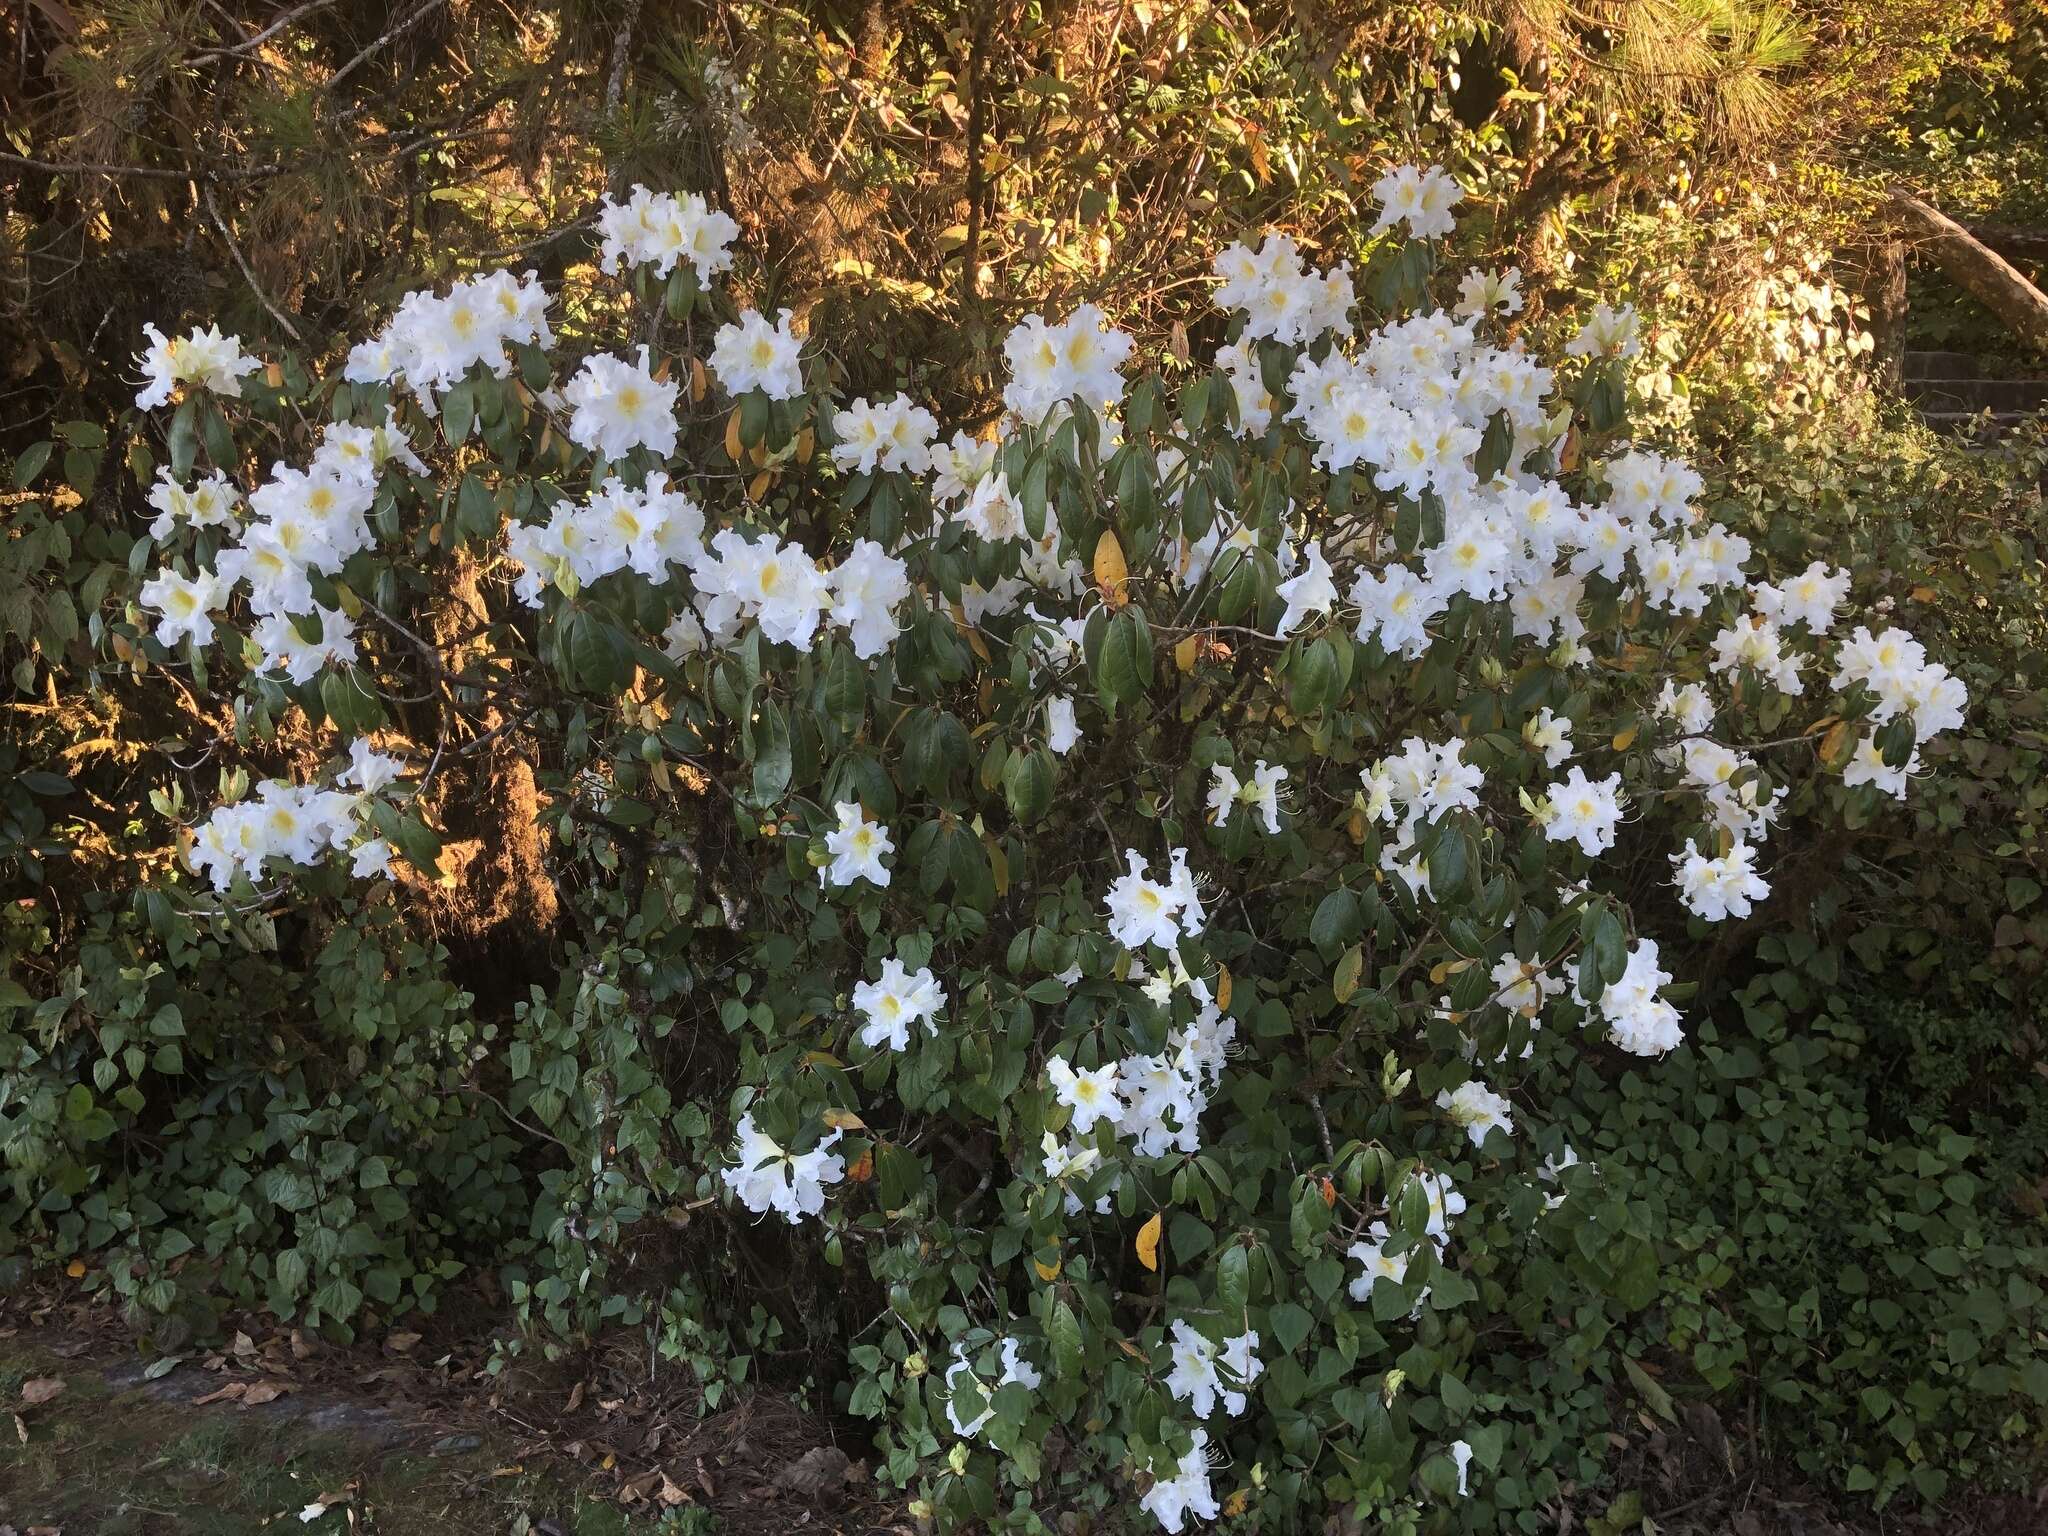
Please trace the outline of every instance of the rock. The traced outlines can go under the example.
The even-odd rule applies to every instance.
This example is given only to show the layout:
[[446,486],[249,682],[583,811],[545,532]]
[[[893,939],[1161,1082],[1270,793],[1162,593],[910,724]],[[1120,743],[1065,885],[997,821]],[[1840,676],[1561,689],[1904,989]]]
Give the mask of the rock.
[[835,1505],[844,1499],[847,1473],[851,1463],[848,1454],[834,1447],[826,1446],[812,1449],[780,1472],[775,1479],[775,1487],[812,1503],[823,1505]]

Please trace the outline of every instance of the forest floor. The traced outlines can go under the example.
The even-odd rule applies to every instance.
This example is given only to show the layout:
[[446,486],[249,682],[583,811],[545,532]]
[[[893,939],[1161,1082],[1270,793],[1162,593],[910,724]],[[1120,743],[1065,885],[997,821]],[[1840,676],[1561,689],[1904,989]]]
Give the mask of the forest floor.
[[[881,1497],[864,1464],[858,1431],[802,1412],[788,1397],[763,1389],[706,1415],[688,1375],[621,1343],[554,1366],[492,1369],[491,1340],[455,1319],[344,1347],[246,1318],[222,1346],[141,1350],[114,1310],[94,1301],[20,1295],[0,1302],[0,1536],[239,1536],[300,1530],[311,1536],[784,1536],[918,1536],[900,1501]],[[1694,1404],[1616,1438],[1612,1492],[1575,1496],[1551,1512],[1559,1536],[1875,1536],[1924,1531],[1947,1536],[2026,1536],[2048,1530],[2042,1499],[1964,1497],[1939,1513],[1846,1511],[1767,1469],[1749,1432]],[[1336,1517],[1322,1536],[1358,1536],[1359,1528]]]
[[395,1331],[377,1344],[342,1348],[247,1320],[224,1347],[141,1353],[110,1308],[15,1300],[0,1306],[0,1536],[233,1536],[283,1530],[322,1536],[611,1536],[652,1531],[688,1536],[884,1536],[913,1536],[899,1509],[876,1500],[864,1467],[831,1444],[832,1429],[774,1394],[759,1392],[722,1411],[703,1416],[681,1373],[606,1350],[559,1370],[489,1373],[485,1349]]

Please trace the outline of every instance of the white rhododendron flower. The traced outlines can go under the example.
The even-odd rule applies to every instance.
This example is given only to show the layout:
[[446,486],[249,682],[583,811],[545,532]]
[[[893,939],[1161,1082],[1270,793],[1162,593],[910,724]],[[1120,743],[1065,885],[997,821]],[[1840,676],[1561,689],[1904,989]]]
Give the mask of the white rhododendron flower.
[[912,590],[905,563],[869,540],[857,539],[828,579],[831,600],[830,615],[832,621],[846,629],[856,657],[865,660],[881,655],[891,646],[901,629],[895,611]]
[[[981,1431],[993,1416],[992,1400],[995,1392],[1014,1383],[1034,1392],[1042,1385],[1042,1375],[1022,1357],[1020,1341],[1010,1338],[1002,1341],[999,1351],[1000,1373],[993,1387],[984,1386],[977,1376],[963,1346],[955,1345],[955,1357],[945,1376],[947,1395],[945,1410],[950,1425],[958,1437],[969,1438]],[[964,1420],[960,1414],[963,1408],[972,1410],[973,1416]]]
[[1223,763],[1213,765],[1207,803],[1218,827],[1226,827],[1235,808],[1241,805],[1259,813],[1268,834],[1279,833],[1279,786],[1289,777],[1287,768],[1268,765],[1263,759],[1257,762],[1248,781],[1240,782],[1234,770]]
[[[238,876],[254,882],[262,877],[266,861],[275,858],[302,865],[318,864],[329,851],[345,850],[359,833],[363,797],[338,791],[268,781],[258,786],[255,798],[218,806],[196,830],[184,858],[194,874],[205,874],[216,891],[226,891]],[[369,855],[369,864],[376,869],[376,855]]]
[[159,615],[153,631],[156,639],[170,649],[188,640],[201,647],[211,644],[215,631],[212,615],[226,604],[229,590],[213,572],[203,572],[195,577],[187,577],[165,568],[139,589],[140,606]]
[[852,995],[853,1004],[864,1020],[858,1037],[863,1045],[874,1048],[886,1043],[891,1051],[907,1050],[912,1026],[923,1023],[928,1033],[936,1033],[935,1015],[945,1006],[946,994],[928,967],[908,974],[900,961],[892,958],[883,962],[879,981],[858,983]]
[[748,1210],[756,1214],[779,1213],[792,1225],[823,1210],[826,1186],[842,1181],[845,1173],[844,1160],[832,1151],[844,1134],[835,1128],[807,1153],[791,1153],[757,1128],[750,1112],[739,1119],[733,1164],[721,1171],[720,1178]]
[[1321,547],[1312,544],[1307,547],[1307,566],[1302,572],[1279,584],[1276,590],[1286,607],[1274,633],[1283,637],[1292,633],[1310,616],[1328,615],[1339,597],[1330,569]]
[[180,526],[196,528],[214,527],[238,528],[235,510],[240,503],[240,493],[223,472],[215,471],[195,481],[189,488],[180,487],[167,468],[160,470],[147,498],[149,504],[158,514],[149,527],[150,536],[159,542],[171,537]]
[[1476,270],[1466,273],[1460,280],[1460,299],[1453,313],[1462,318],[1484,317],[1497,310],[1508,317],[1517,314],[1525,307],[1520,285],[1522,275],[1519,268],[1510,267],[1504,270]]
[[1674,978],[1658,968],[1658,946],[1654,941],[1640,940],[1629,950],[1624,976],[1603,990],[1597,1007],[1608,1026],[1610,1038],[1623,1049],[1637,1055],[1660,1056],[1682,1043],[1679,1014],[1675,1007],[1656,994]]
[[729,247],[739,232],[736,222],[721,210],[711,208],[700,194],[653,193],[637,183],[624,203],[605,199],[599,212],[600,269],[611,274],[622,265],[652,265],[658,276],[667,278],[680,259],[692,267],[699,282],[706,284],[717,274],[730,268],[734,259]]
[[837,440],[832,449],[832,460],[844,470],[863,472],[900,471],[922,475],[931,466],[931,443],[938,430],[934,416],[901,393],[871,406],[865,398],[857,399],[835,414],[832,427]]
[[755,310],[745,310],[737,322],[724,325],[715,333],[709,367],[726,390],[735,396],[759,389],[770,399],[791,400],[805,393],[800,364],[801,343],[790,331],[792,312],[784,308],[773,325]]
[[1566,991],[1566,982],[1560,977],[1552,976],[1539,964],[1511,953],[1495,964],[1490,974],[1495,990],[1495,1001],[1509,1010],[1532,1016],[1541,1011],[1547,1000]]
[[1010,378],[1004,393],[1005,404],[1021,421],[1034,426],[1044,422],[1053,409],[1077,399],[1097,410],[1121,400],[1124,384],[1119,370],[1132,353],[1133,341],[1129,334],[1110,326],[1098,307],[1083,303],[1064,321],[1051,326],[1039,315],[1029,315],[1010,332],[1003,345]]
[[350,743],[349,766],[340,773],[341,781],[368,793],[374,793],[397,781],[404,774],[405,765],[400,758],[377,752],[367,738],[358,738]]
[[615,459],[637,448],[645,448],[664,458],[674,451],[678,428],[674,410],[679,384],[656,379],[650,371],[648,348],[641,347],[637,363],[603,353],[589,357],[564,390],[564,399],[572,411],[567,430],[572,441]]
[[1542,756],[1545,766],[1555,769],[1572,755],[1571,720],[1556,715],[1547,705],[1523,725],[1522,735],[1526,743]]
[[1218,1517],[1219,1506],[1211,1487],[1207,1431],[1198,1428],[1193,1433],[1193,1447],[1178,1460],[1176,1474],[1170,1478],[1156,1478],[1140,1499],[1141,1507],[1156,1518],[1165,1532],[1178,1533],[1189,1515],[1203,1522]]
[[1047,745],[1054,754],[1064,756],[1080,743],[1081,735],[1076,718],[1074,701],[1064,696],[1054,696],[1047,702]]
[[862,807],[858,803],[840,802],[834,807],[838,826],[826,832],[824,839],[830,862],[818,871],[821,885],[844,887],[862,878],[877,886],[886,887],[890,884],[890,872],[883,860],[894,851],[894,845],[886,828],[866,818]]
[[1756,611],[1771,623],[1782,625],[1802,624],[1815,636],[1829,633],[1835,621],[1835,611],[1848,595],[1851,577],[1846,569],[1832,569],[1823,562],[1814,561],[1801,574],[1780,584],[1758,583],[1751,590]]
[[1637,313],[1631,304],[1613,308],[1604,303],[1596,303],[1586,323],[1566,348],[1567,355],[1624,359],[1634,357],[1640,350]]
[[1454,1090],[1440,1091],[1435,1101],[1438,1108],[1445,1110],[1451,1120],[1464,1129],[1475,1148],[1483,1146],[1488,1134],[1497,1129],[1512,1136],[1514,1129],[1510,1104],[1505,1098],[1477,1080],[1469,1080]]
[[1463,191],[1452,177],[1440,167],[1421,168],[1408,163],[1390,169],[1373,185],[1372,194],[1381,207],[1373,229],[1382,231],[1398,223],[1406,223],[1411,239],[1427,239],[1448,236],[1456,226],[1452,210],[1463,198]]
[[1849,787],[1869,784],[1888,796],[1904,799],[1910,779],[1922,770],[1917,747],[1906,763],[1896,767],[1888,765],[1875,735],[1861,736],[1843,771],[1843,784]]
[[1242,1388],[1254,1381],[1264,1368],[1255,1353],[1259,1340],[1256,1332],[1247,1332],[1217,1344],[1181,1319],[1174,1319],[1170,1330],[1169,1351],[1172,1364],[1165,1386],[1176,1399],[1187,1402],[1195,1417],[1208,1420],[1220,1403],[1226,1414],[1234,1418],[1244,1413],[1248,1400]]
[[1598,781],[1588,779],[1582,768],[1574,763],[1564,780],[1552,784],[1546,792],[1547,817],[1544,823],[1545,836],[1552,841],[1575,841],[1588,857],[1597,857],[1613,847],[1623,807],[1619,773],[1613,773]]
[[409,388],[431,414],[437,411],[437,397],[458,384],[474,365],[482,365],[497,378],[508,377],[512,368],[505,349],[522,345],[552,346],[555,339],[547,318],[547,296],[535,272],[515,281],[508,272],[498,271],[484,277],[456,281],[444,298],[424,289],[407,295],[381,333],[351,350],[343,376],[353,383],[388,383]]
[[263,367],[261,361],[244,353],[238,336],[224,336],[217,324],[205,330],[195,328],[183,337],[166,337],[154,324],[144,324],[150,345],[136,356],[146,382],[134,401],[139,410],[149,410],[167,403],[178,385],[189,385],[230,399],[242,396],[241,379]]
[[1415,659],[1425,654],[1431,639],[1426,626],[1445,612],[1448,598],[1433,583],[1404,565],[1392,564],[1376,572],[1362,571],[1351,589],[1350,601],[1361,610],[1356,636],[1362,644],[1376,639],[1386,653]]
[[1118,1093],[1119,1064],[1111,1062],[1097,1068],[1077,1070],[1064,1058],[1054,1057],[1047,1062],[1047,1072],[1058,1102],[1074,1111],[1069,1133],[1084,1137],[1098,1121],[1115,1122],[1122,1113]]
[[1751,913],[1753,903],[1768,897],[1769,887],[1755,870],[1755,849],[1739,840],[1731,842],[1727,852],[1717,857],[1708,857],[1689,839],[1683,853],[1670,856],[1677,870],[1676,882],[1686,909],[1709,921],[1746,917]]

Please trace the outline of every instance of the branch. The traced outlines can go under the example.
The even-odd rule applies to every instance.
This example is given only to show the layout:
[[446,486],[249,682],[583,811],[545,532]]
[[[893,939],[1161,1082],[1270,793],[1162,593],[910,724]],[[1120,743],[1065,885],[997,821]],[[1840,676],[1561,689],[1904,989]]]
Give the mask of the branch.
[[323,88],[331,91],[370,58],[446,4],[448,0],[427,0],[404,20],[393,26],[362,50],[326,81]]
[[303,339],[298,329],[268,296],[219,211],[211,184],[204,184],[202,188],[203,200],[214,225],[221,235],[250,287],[264,307],[295,343],[301,343]]
[[1890,188],[1890,201],[1905,227],[1922,238],[1929,252],[1949,277],[1979,300],[2017,337],[2034,346],[2048,349],[2048,297],[2011,264],[1971,235],[1965,228],[1901,187]]

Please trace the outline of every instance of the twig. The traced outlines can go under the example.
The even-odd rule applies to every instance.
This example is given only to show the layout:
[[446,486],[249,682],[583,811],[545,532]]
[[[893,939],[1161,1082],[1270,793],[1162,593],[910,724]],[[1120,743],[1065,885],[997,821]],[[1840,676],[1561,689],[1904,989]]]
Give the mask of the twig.
[[307,0],[307,2],[283,13],[268,26],[239,44],[206,50],[192,56],[189,62],[195,64],[245,56],[278,32],[310,13],[335,3],[335,0]]
[[213,223],[225,242],[250,287],[264,307],[294,342],[302,342],[303,338],[295,325],[270,299],[220,213],[210,184],[201,184],[202,196]]
[[631,41],[642,7],[642,0],[629,0],[613,41],[605,95],[605,106],[607,114],[615,113],[622,97]]
[[357,54],[325,82],[324,89],[331,91],[371,57],[405,33],[411,30],[444,5],[447,0],[427,0],[404,20],[393,26]]
[[986,126],[987,104],[984,74],[985,55],[997,0],[983,0],[977,11],[969,56],[969,107],[966,196],[969,204],[960,299],[963,305],[975,297],[985,194],[985,167],[981,150]]

